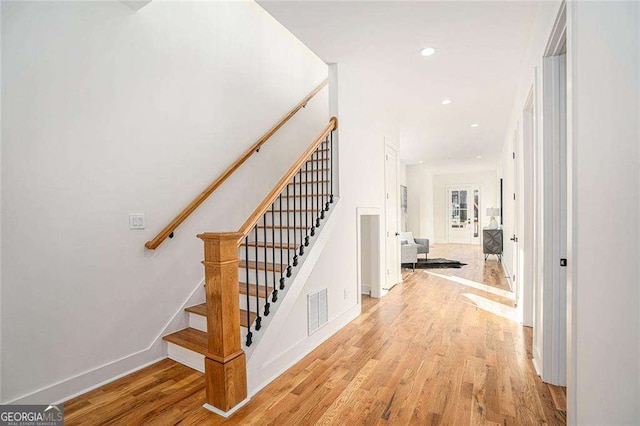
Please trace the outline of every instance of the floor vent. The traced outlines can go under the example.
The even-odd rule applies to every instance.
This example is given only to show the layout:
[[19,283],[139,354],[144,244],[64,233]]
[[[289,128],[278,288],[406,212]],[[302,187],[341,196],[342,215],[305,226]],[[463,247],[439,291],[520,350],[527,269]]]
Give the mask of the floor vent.
[[324,289],[316,293],[308,295],[308,335],[312,334],[328,322],[328,306],[327,289]]

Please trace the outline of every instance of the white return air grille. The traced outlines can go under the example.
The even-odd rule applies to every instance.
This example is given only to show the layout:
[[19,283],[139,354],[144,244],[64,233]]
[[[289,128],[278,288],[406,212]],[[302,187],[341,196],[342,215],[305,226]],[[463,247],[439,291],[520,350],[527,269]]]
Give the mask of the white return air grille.
[[308,335],[312,334],[328,322],[328,306],[327,289],[324,289],[316,293],[308,295]]

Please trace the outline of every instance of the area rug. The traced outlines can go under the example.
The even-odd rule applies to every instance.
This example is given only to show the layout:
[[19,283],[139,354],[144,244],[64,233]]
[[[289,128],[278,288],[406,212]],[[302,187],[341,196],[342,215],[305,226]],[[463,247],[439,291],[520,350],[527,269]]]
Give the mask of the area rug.
[[[454,268],[458,269],[467,264],[458,261],[441,258],[430,258],[426,260],[420,259],[415,265],[415,269],[429,269],[450,268]],[[407,264],[402,264],[403,267],[412,269],[413,265],[409,263]]]

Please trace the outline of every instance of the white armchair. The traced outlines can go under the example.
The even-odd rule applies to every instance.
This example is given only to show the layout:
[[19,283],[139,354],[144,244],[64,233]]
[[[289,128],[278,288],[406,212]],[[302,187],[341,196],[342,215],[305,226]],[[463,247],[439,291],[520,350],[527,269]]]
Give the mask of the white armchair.
[[400,232],[401,252],[401,263],[405,265],[409,263],[413,265],[413,269],[415,270],[415,263],[417,263],[419,254],[424,254],[426,260],[429,250],[429,240],[425,238],[414,238],[411,232]]

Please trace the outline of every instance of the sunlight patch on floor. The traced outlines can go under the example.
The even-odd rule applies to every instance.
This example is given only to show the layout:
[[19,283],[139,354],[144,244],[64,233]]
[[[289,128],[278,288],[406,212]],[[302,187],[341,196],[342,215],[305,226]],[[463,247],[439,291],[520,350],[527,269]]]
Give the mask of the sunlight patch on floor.
[[480,283],[460,277],[455,276],[448,274],[441,274],[428,271],[424,272],[430,275],[448,280],[462,285],[493,294],[493,295],[506,298],[510,300],[514,300],[514,293],[510,291],[500,289],[495,287]]
[[517,308],[511,307],[495,301],[486,298],[476,294],[468,293],[463,293],[462,295],[470,300],[474,305],[483,310],[511,321],[519,323],[519,317]]

